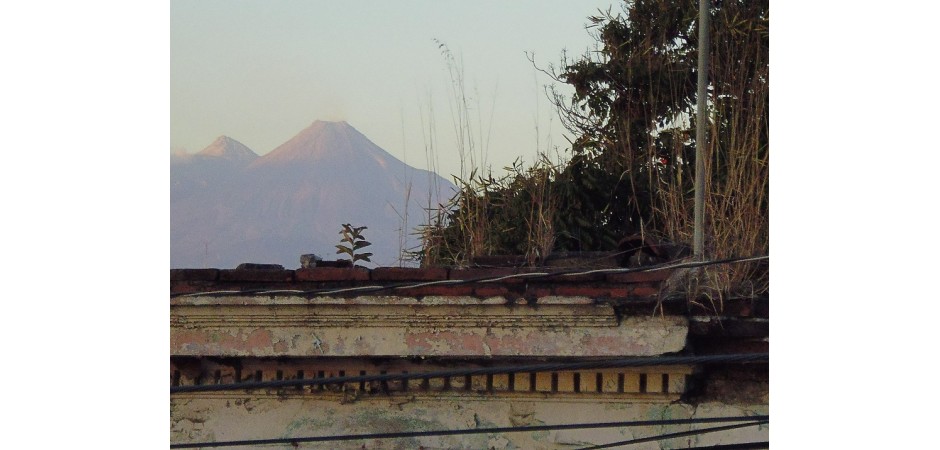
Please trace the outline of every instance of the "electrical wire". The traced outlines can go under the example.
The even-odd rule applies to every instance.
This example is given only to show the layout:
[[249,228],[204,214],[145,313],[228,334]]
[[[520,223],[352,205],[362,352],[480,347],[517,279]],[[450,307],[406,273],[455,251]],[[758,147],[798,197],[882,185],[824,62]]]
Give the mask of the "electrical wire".
[[764,424],[769,423],[769,420],[761,420],[740,424],[730,425],[693,430],[681,432],[664,434],[656,436],[646,437],[587,447],[582,448],[581,450],[592,450],[609,448],[646,442],[657,441],[674,438],[709,433]]
[[435,372],[367,375],[305,379],[262,381],[226,384],[171,386],[170,393],[200,392],[312,386],[331,384],[394,381],[404,381],[413,379],[436,378],[528,372],[545,372],[649,366],[686,365],[721,363],[757,363],[769,361],[769,353],[751,353],[745,354],[627,358],[559,363],[549,363],[496,367],[448,370]]
[[769,259],[769,255],[750,257],[728,258],[720,260],[706,261],[695,261],[675,263],[665,263],[648,267],[630,268],[619,268],[549,272],[528,272],[495,277],[480,277],[461,280],[440,280],[417,283],[401,283],[385,285],[376,285],[341,288],[329,288],[309,290],[279,290],[261,289],[237,291],[212,291],[182,294],[171,294],[170,298],[179,297],[244,295],[273,295],[283,293],[306,295],[329,295],[356,292],[365,293],[389,290],[396,290],[443,285],[458,285],[476,283],[491,283],[513,279],[522,279],[526,278],[535,279],[561,277],[571,277],[598,274],[621,274],[643,272],[651,272],[663,270],[701,267],[705,266],[748,262]]
[[690,447],[687,449],[698,449],[721,450],[744,450],[765,449],[769,449],[769,441],[760,441],[758,442],[753,442],[729,444],[723,444],[710,446]]
[[[523,432],[556,430],[589,429],[651,426],[679,425],[708,423],[735,422],[749,421],[748,425],[760,423],[766,423],[770,420],[768,415],[749,416],[676,419],[634,421],[548,425],[539,425],[449,430],[379,433],[327,436],[319,436],[246,440],[171,444],[169,448],[187,448],[272,445],[277,444],[294,444],[314,442],[329,442],[374,439],[385,439],[442,436]],[[712,430],[710,427],[702,430]],[[742,426],[736,424],[734,428]]]

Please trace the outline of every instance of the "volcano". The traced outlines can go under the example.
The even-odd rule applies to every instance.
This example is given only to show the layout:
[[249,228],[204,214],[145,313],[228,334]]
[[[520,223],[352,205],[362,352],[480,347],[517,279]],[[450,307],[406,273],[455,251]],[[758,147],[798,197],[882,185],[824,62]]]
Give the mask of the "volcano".
[[414,228],[428,222],[428,210],[447,202],[455,191],[454,185],[437,174],[408,166],[375,144],[346,122],[317,121],[272,151],[261,156],[232,138],[222,136],[197,154],[174,154],[171,158],[171,268],[233,268],[243,262],[280,264],[287,268],[298,268],[300,254],[314,253],[326,259],[334,259],[342,224],[368,227],[362,234],[372,245],[362,250],[373,253],[372,262],[383,266],[399,265],[403,251],[415,249],[419,244]]

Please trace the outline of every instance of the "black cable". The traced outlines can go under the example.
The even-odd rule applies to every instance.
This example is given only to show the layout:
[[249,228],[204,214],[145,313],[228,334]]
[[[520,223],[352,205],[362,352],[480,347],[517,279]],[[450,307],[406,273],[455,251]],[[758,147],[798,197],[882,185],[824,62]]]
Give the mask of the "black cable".
[[413,379],[455,377],[525,372],[546,372],[648,366],[687,365],[718,363],[749,363],[769,361],[769,353],[744,354],[628,358],[560,363],[549,363],[500,367],[446,370],[436,372],[368,375],[305,379],[243,382],[227,384],[171,386],[170,393],[222,391],[271,388],[314,386],[330,384],[391,381],[404,381]]
[[732,444],[725,444],[710,446],[690,447],[687,449],[699,449],[722,450],[742,450],[765,449],[769,449],[769,441],[761,441],[759,442],[738,443]]
[[442,285],[458,285],[474,283],[488,283],[497,282],[509,279],[524,278],[538,279],[545,278],[598,273],[613,274],[623,274],[639,272],[651,272],[660,270],[671,269],[691,268],[712,265],[726,264],[756,260],[769,259],[769,256],[757,256],[755,257],[739,257],[708,261],[694,261],[682,263],[665,263],[652,266],[633,268],[623,268],[584,270],[576,269],[554,272],[527,272],[496,277],[481,277],[459,280],[440,280],[416,283],[412,282],[407,282],[378,286],[368,286],[341,288],[325,288],[305,291],[295,290],[259,289],[235,291],[222,291],[178,294],[171,294],[169,298],[196,296],[218,296],[264,294],[289,293],[301,295],[319,295],[323,294],[355,292],[360,293],[371,293],[380,291]]
[[328,442],[373,439],[383,439],[440,436],[497,433],[525,432],[536,431],[581,429],[590,429],[645,426],[682,425],[688,424],[751,421],[768,421],[770,416],[764,415],[751,416],[655,420],[572,424],[519,426],[454,430],[443,430],[408,432],[378,433],[351,435],[303,437],[211,442],[170,444],[170,448],[222,447],[247,445],[251,446],[281,444],[295,444],[313,442]]
[[693,435],[710,433],[714,432],[727,430],[769,423],[769,420],[761,420],[742,424],[729,425],[717,427],[706,428],[681,432],[664,434],[656,436],[647,437],[628,440],[582,448],[581,450],[592,450],[609,448],[638,443],[663,440],[668,439]]

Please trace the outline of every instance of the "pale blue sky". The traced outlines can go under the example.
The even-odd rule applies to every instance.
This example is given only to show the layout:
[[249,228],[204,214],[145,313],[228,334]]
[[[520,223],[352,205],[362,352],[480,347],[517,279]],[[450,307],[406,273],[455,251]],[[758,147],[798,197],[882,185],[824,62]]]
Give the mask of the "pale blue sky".
[[316,120],[345,120],[390,153],[416,167],[427,168],[425,146],[432,109],[436,133],[435,151],[442,175],[456,174],[460,167],[453,121],[454,101],[447,64],[434,40],[445,43],[456,57],[461,57],[476,143],[487,143],[486,162],[497,171],[521,155],[528,164],[538,151],[564,151],[568,147],[564,132],[541,87],[553,81],[533,68],[524,52],[534,52],[538,65],[558,64],[563,48],[572,58],[594,48],[594,41],[584,27],[599,8],[621,10],[619,1],[485,1],[463,2],[416,0],[395,2],[266,0],[175,0],[171,2],[171,148],[197,152],[220,135],[230,135],[262,155],[270,151]]

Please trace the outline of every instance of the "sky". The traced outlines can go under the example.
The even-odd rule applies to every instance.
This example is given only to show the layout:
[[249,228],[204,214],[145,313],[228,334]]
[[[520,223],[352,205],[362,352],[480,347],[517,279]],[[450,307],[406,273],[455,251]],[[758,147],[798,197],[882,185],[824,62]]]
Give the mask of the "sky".
[[[565,132],[544,90],[549,83],[568,95],[573,91],[537,70],[525,54],[532,54],[539,68],[558,67],[564,50],[571,59],[595,48],[596,41],[585,27],[599,9],[621,11],[620,3],[609,1],[481,1],[469,2],[414,0],[390,2],[341,2],[281,0],[173,0],[170,5],[171,150],[196,153],[222,134],[232,137],[261,155],[271,151],[316,120],[344,120],[394,156],[419,169],[435,168],[447,178],[471,167],[501,169],[520,157],[529,165],[541,151],[558,161],[569,147]],[[462,166],[457,131],[468,129],[454,124],[462,110],[469,116],[469,134]],[[461,108],[454,89],[457,73],[461,73],[468,108]],[[454,59],[450,64],[439,44],[444,44]],[[474,145],[472,161],[468,145]]]

